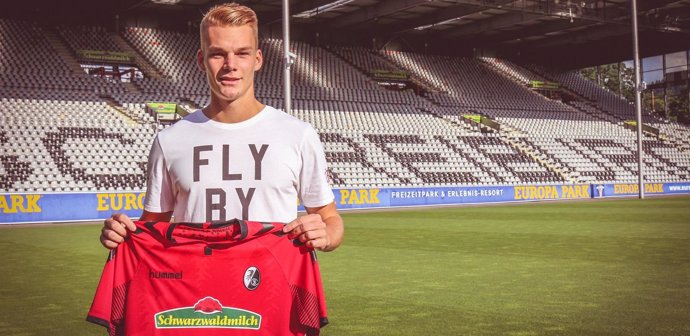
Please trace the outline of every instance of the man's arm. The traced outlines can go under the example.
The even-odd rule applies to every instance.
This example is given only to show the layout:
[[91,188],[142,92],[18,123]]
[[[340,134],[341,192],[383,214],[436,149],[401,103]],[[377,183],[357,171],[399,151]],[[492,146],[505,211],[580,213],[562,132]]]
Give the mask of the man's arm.
[[297,238],[308,246],[323,251],[331,251],[339,247],[342,242],[344,235],[344,223],[336,208],[335,203],[331,203],[320,207],[305,207],[307,215],[299,217],[285,226],[283,231],[289,233],[291,239]]
[[[100,238],[100,241],[103,246],[109,249],[113,249],[123,242],[129,231],[135,231],[136,227],[133,221],[125,214],[120,214],[118,213],[105,220]],[[144,210],[139,219],[141,221],[150,221],[159,222],[161,221],[168,222],[172,217],[173,212],[158,213],[150,212]]]

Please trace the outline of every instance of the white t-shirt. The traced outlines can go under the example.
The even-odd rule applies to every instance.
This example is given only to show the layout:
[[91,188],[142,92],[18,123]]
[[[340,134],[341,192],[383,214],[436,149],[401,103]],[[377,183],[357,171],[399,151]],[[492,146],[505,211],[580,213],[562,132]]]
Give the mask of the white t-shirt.
[[248,120],[237,123],[223,123],[208,119],[200,109],[172,126],[160,132],[155,139],[149,157],[145,210],[158,213],[174,211],[173,215],[176,222],[200,222],[226,220],[235,218],[257,221],[289,222],[297,217],[298,197],[305,207],[319,207],[333,202],[334,196],[328,182],[325,156],[318,135],[311,125],[274,108],[268,106]]

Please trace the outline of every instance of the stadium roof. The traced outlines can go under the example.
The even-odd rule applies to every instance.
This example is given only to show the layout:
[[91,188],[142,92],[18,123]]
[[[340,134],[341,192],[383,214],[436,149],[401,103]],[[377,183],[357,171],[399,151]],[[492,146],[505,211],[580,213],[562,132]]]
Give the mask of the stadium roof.
[[[576,67],[632,59],[632,34],[630,0],[396,0],[290,0],[292,26],[295,34],[308,37],[318,31],[323,40],[371,46],[374,38],[378,47],[393,41],[409,50],[454,54],[470,54],[477,50],[487,50],[509,57],[521,57],[539,62],[556,62],[567,67]],[[31,8],[27,13],[59,14],[62,18],[76,16],[123,16],[146,13],[163,18],[168,14],[183,15],[198,21],[201,12],[213,4],[223,2],[216,0],[99,0],[96,8],[91,0],[69,0],[61,1],[35,0],[25,2],[13,1],[11,6]],[[645,56],[690,49],[690,0],[638,0],[638,13],[641,53]],[[240,2],[249,5],[257,11],[263,25],[280,27],[282,0],[249,0]]]

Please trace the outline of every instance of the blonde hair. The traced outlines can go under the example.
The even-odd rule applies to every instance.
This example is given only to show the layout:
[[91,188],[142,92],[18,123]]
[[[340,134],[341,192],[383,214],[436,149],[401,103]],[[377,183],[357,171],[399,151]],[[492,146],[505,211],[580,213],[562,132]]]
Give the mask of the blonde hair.
[[240,26],[249,25],[254,32],[257,49],[258,47],[258,19],[255,12],[251,8],[235,3],[227,3],[212,7],[204,16],[200,25],[200,38],[202,42],[204,38],[204,33],[210,26]]

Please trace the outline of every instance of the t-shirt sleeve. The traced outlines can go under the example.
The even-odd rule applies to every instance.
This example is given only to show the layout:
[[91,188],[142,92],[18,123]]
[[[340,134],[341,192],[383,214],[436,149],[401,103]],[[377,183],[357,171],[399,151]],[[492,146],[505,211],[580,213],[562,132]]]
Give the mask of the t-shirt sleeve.
[[334,196],[328,180],[327,165],[323,148],[318,135],[311,126],[306,130],[304,138],[301,144],[302,168],[299,178],[299,196],[302,203],[305,207],[318,207],[326,205],[334,201]]
[[125,301],[131,280],[135,273],[137,262],[135,256],[128,250],[130,249],[129,240],[110,252],[108,259],[105,265],[91,306],[88,313],[86,320],[104,327],[108,330],[110,336],[120,335],[124,335],[124,321]]
[[147,167],[147,185],[144,209],[150,212],[160,213],[174,211],[174,196],[173,187],[162,148],[158,136],[154,139],[149,155]]

